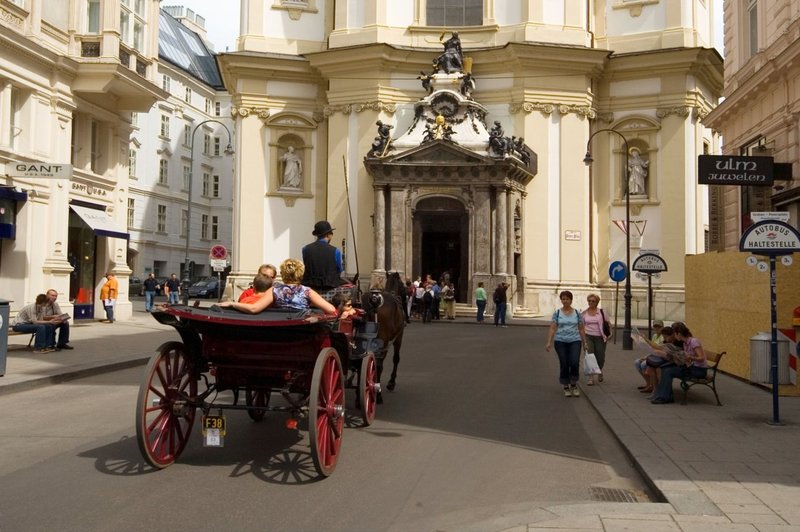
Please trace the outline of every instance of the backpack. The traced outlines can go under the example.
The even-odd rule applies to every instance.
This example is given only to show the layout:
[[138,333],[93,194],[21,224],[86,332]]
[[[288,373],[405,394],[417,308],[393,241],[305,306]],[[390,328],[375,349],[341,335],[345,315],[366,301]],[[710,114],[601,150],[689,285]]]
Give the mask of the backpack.
[[423,301],[427,303],[431,303],[433,300],[433,295],[431,291],[426,291],[423,296]]

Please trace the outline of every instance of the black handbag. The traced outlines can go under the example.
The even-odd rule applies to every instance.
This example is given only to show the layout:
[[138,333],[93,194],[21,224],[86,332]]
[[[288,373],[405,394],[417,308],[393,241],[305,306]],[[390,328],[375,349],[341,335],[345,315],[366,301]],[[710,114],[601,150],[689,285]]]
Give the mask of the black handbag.
[[606,320],[604,313],[602,309],[600,309],[601,315],[603,319],[602,329],[603,333],[608,338],[611,334],[611,327],[609,321]]

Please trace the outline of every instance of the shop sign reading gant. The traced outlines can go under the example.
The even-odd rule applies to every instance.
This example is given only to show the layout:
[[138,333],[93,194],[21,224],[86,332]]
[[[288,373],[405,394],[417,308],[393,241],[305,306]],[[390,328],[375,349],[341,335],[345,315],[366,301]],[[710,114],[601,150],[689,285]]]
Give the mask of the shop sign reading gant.
[[773,158],[765,156],[733,156],[699,155],[698,160],[698,184],[715,185],[764,186],[769,186],[773,184],[774,177]]

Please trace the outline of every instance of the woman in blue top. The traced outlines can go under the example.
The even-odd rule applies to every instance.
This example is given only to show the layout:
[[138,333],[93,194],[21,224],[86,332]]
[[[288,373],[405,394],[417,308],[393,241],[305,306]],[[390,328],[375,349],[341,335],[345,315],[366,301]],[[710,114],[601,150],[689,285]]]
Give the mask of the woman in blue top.
[[571,306],[573,295],[570,291],[562,291],[559,295],[562,306],[553,313],[546,346],[547,352],[554,345],[559,359],[560,367],[559,381],[562,385],[566,397],[572,396],[577,397],[581,394],[576,386],[579,379],[579,370],[581,346],[586,343],[584,325],[583,321],[579,312]]

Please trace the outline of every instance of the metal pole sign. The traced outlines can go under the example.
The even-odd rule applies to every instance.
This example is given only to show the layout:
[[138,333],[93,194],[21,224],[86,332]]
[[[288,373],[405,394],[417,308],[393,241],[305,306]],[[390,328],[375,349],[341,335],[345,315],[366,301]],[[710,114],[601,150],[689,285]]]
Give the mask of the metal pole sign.
[[741,236],[739,246],[740,251],[746,252],[769,257],[769,266],[753,257],[748,257],[746,264],[757,267],[758,271],[770,271],[770,307],[771,329],[771,379],[773,391],[773,417],[772,424],[780,424],[779,415],[778,355],[777,334],[777,310],[776,277],[775,265],[777,256],[784,256],[781,261],[786,266],[790,266],[792,262],[791,253],[800,252],[800,233],[793,227],[782,221],[767,219],[752,225]]
[[[628,272],[627,265],[621,261],[614,261],[609,266],[609,278],[616,283],[614,317],[614,330],[616,331],[617,327],[619,295],[619,283],[627,278]],[[616,344],[617,335],[615,333],[614,338],[614,344]]]
[[652,323],[652,309],[653,305],[652,288],[652,276],[668,271],[667,264],[661,256],[653,253],[645,253],[638,256],[634,261],[631,270],[643,273],[647,275],[648,289],[648,341],[652,335],[651,325]]

